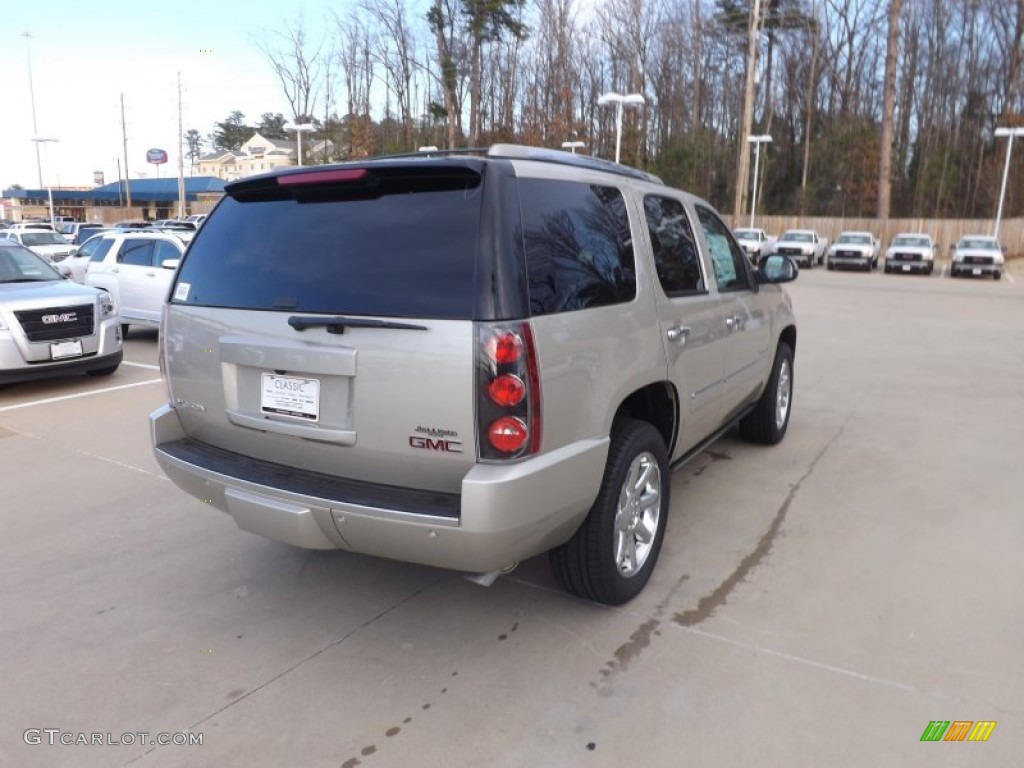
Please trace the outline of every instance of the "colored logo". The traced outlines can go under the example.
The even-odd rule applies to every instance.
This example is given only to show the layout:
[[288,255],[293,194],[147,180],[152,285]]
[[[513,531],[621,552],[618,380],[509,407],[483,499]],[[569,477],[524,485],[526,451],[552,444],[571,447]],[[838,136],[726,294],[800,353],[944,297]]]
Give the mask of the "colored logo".
[[987,741],[997,724],[997,721],[930,721],[921,737],[920,741]]

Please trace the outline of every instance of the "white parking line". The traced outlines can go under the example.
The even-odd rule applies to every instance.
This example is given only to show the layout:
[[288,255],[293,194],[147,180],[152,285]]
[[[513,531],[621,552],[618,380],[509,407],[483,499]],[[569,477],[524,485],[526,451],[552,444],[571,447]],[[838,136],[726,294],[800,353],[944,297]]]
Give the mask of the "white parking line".
[[10,411],[25,408],[100,394],[156,383],[162,383],[163,379],[158,378],[140,382],[110,387],[69,395],[49,398],[13,405],[0,407],[0,412]]
[[1008,271],[1004,272],[1004,274],[1007,279],[1010,283],[1014,284],[1017,282],[1016,281],[1012,274]]
[[121,364],[127,366],[142,368],[150,370],[160,370],[158,365],[147,364],[123,360]]

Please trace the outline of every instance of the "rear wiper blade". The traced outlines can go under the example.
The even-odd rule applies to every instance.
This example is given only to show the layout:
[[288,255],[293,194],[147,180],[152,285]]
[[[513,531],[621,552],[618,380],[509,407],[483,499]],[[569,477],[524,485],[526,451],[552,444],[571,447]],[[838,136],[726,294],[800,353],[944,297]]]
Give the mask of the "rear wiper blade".
[[342,316],[316,317],[293,316],[288,319],[288,324],[296,330],[301,331],[310,328],[325,327],[330,334],[343,334],[346,327],[357,328],[370,328],[416,330],[429,330],[426,326],[390,321],[366,318],[351,318]]

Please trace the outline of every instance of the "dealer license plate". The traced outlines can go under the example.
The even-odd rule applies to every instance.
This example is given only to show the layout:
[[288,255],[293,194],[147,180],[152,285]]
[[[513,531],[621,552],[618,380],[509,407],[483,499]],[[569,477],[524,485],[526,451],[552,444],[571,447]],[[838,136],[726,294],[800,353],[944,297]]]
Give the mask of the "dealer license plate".
[[973,269],[973,274],[976,275],[980,275],[982,274],[982,270],[978,268],[974,268],[976,269]]
[[83,353],[81,340],[69,341],[58,342],[50,344],[51,358],[54,360],[81,356]]
[[911,268],[907,265],[903,265],[902,267],[902,271],[907,272],[909,272]]
[[262,413],[292,417],[308,421],[319,421],[319,398],[320,382],[316,379],[284,376],[262,373],[261,409]]

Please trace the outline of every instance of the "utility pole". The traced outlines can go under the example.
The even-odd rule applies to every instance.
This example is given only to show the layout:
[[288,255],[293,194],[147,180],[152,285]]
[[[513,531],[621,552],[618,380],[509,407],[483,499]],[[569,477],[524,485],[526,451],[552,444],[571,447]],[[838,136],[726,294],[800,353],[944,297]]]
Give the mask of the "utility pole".
[[120,98],[122,125],[122,129],[125,178],[126,197],[128,210],[132,207],[132,203],[130,187],[130,178],[128,162],[127,141],[125,123],[124,96],[122,92]]
[[738,166],[734,200],[733,225],[738,227],[745,205],[750,170],[748,145],[753,120],[755,73],[760,30],[761,0],[754,0],[749,22],[745,93],[742,117],[741,133],[738,144]]
[[178,196],[179,200],[178,211],[178,218],[183,220],[185,216],[186,206],[185,185],[183,171],[183,135],[182,112],[182,98],[181,77],[180,72],[177,73],[178,89],[178,139],[179,143],[178,164]]

